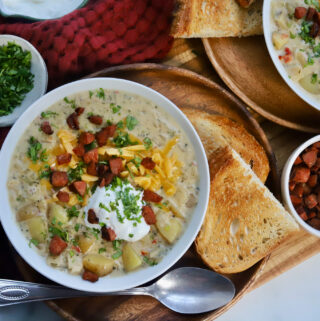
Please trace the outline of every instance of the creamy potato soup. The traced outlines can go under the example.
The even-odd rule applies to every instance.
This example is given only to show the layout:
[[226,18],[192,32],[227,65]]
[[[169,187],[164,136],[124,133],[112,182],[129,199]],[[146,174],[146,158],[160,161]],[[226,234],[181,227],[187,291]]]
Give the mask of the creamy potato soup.
[[198,200],[199,188],[198,170],[194,150],[184,131],[164,110],[145,98],[125,92],[100,89],[93,91],[85,91],[59,101],[35,118],[25,132],[17,145],[13,155],[7,184],[12,208],[29,245],[45,257],[49,265],[73,274],[81,275],[83,279],[93,282],[106,275],[119,275],[144,267],[156,265],[163,257],[184,231]]
[[311,0],[273,0],[271,10],[272,39],[274,47],[277,51],[279,59],[285,68],[290,78],[297,83],[308,92],[315,95],[320,95],[320,43],[319,39],[320,19],[319,13],[320,9],[319,1]]

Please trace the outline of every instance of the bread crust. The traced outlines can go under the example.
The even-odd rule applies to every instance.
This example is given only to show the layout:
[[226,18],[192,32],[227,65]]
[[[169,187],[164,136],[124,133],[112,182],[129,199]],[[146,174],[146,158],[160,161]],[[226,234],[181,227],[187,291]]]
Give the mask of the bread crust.
[[253,170],[263,183],[265,182],[268,176],[270,170],[268,158],[263,148],[252,135],[248,133],[246,129],[240,124],[226,117],[218,115],[213,115],[199,110],[189,109],[182,109],[197,131],[204,146],[209,162],[212,158],[215,150],[220,147],[230,146],[238,152],[247,164],[251,166]]
[[171,31],[171,35],[176,38],[213,37],[236,37],[256,35],[263,33],[262,22],[262,8],[263,0],[258,0],[251,5],[250,8],[244,8],[238,5],[237,0],[178,0],[176,9],[174,15]]
[[235,151],[227,146],[214,151],[210,164],[210,199],[204,223],[195,242],[197,252],[208,266],[218,272],[228,274],[241,272],[249,268],[268,254],[283,241],[299,230],[297,223],[262,183],[254,173]]

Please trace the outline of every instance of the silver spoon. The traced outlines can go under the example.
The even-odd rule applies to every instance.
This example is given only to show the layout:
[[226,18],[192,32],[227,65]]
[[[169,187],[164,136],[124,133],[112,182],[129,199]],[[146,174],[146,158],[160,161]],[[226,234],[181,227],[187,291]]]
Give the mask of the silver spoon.
[[235,288],[232,282],[227,278],[212,271],[194,267],[182,267],[169,272],[150,286],[130,289],[116,292],[100,293],[84,292],[60,286],[51,285],[47,285],[18,281],[0,279],[0,307],[4,306],[35,301],[42,301],[52,299],[93,296],[116,295],[147,295],[155,298],[168,308],[179,313],[192,314],[210,311],[218,308],[228,303],[234,296],[235,292]]

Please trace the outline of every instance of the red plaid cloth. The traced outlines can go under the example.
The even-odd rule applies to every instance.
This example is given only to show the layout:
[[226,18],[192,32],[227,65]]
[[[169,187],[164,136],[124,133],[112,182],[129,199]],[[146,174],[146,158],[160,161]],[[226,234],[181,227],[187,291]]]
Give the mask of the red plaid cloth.
[[69,82],[86,74],[91,73],[108,66],[159,59],[163,58],[171,48],[173,40],[169,35],[171,13],[173,8],[173,0],[91,0],[86,7],[75,11],[59,19],[30,23],[0,17],[0,33],[17,35],[29,41],[39,50],[47,65],[49,76],[49,89],[64,83]]

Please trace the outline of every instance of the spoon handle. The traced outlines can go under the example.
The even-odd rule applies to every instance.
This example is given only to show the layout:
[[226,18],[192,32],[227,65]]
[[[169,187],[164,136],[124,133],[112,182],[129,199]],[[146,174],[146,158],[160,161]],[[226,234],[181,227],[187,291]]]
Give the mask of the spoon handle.
[[114,292],[101,293],[97,293],[81,291],[70,289],[62,286],[48,285],[19,281],[0,279],[0,307],[5,306],[36,301],[43,301],[51,299],[71,298],[76,297],[96,296],[113,295],[150,295],[147,290],[147,288],[137,288],[126,290]]

